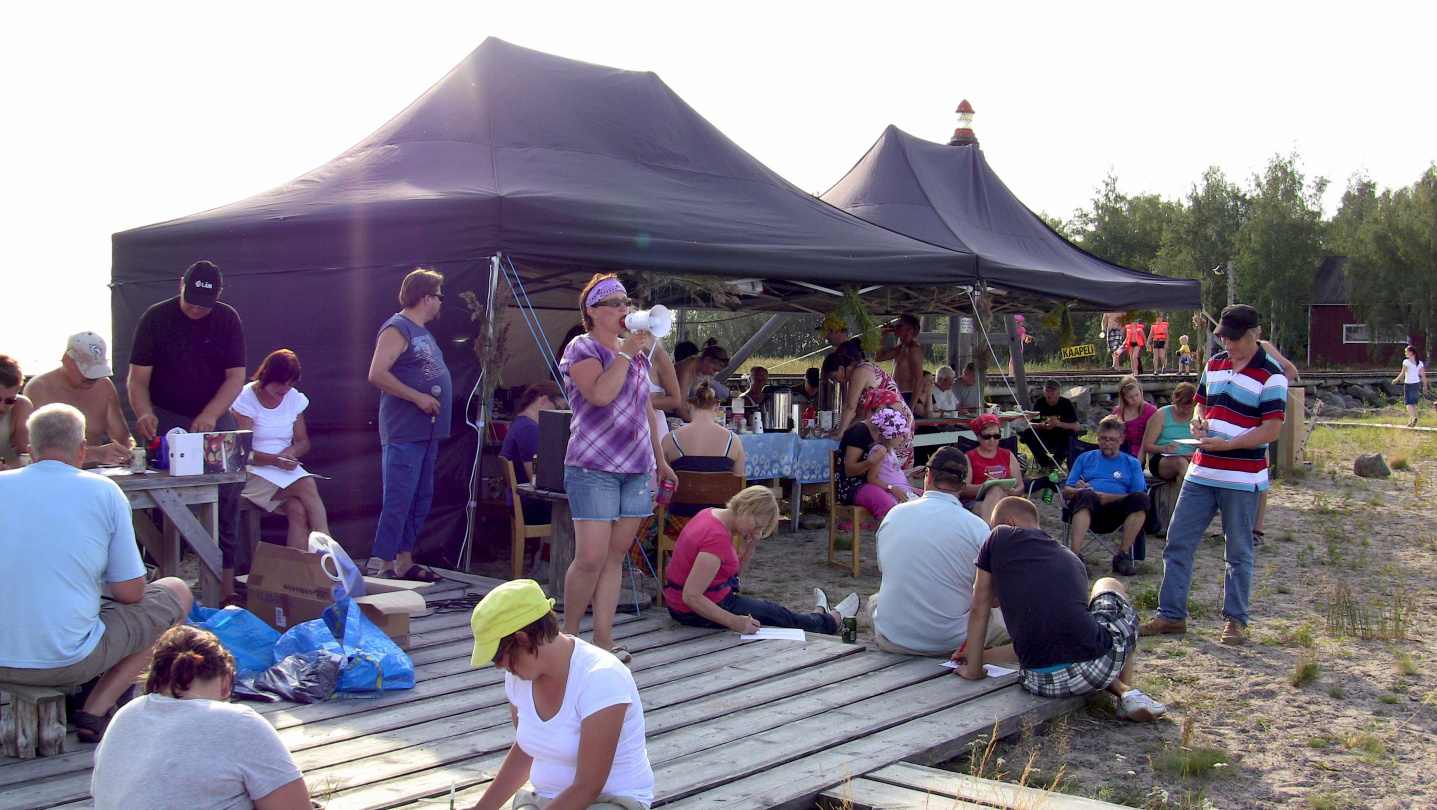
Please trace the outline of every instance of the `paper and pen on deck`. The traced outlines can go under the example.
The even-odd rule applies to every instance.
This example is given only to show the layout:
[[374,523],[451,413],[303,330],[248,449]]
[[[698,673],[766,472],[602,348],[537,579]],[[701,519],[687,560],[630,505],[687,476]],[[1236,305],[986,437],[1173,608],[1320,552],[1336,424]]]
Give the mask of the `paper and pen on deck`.
[[[984,670],[988,677],[992,678],[996,678],[1015,673],[1019,670],[1012,669],[990,664],[984,664]],[[943,662],[943,666],[950,669],[957,669],[959,664],[951,660]]]
[[806,640],[805,632],[801,629],[793,628],[780,628],[762,627],[754,633],[740,636],[740,640],[745,641],[772,640],[793,640],[802,641]]

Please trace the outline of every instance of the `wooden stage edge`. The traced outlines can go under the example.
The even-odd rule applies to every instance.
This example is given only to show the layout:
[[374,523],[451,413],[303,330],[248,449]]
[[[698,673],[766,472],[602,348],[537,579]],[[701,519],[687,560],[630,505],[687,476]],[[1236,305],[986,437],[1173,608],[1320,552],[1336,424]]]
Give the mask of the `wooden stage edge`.
[[[892,655],[812,634],[803,642],[741,642],[735,633],[679,626],[662,611],[646,609],[641,616],[619,615],[614,635],[634,653],[632,668],[645,708],[648,749],[657,784],[655,807],[760,810],[809,808],[822,792],[905,762],[930,764],[960,756],[971,742],[997,728],[1001,736],[1083,706],[1085,699],[1048,700],[1023,692],[1012,675],[975,683],[956,677],[937,660]],[[470,807],[491,780],[514,737],[500,674],[492,668],[471,669],[467,610],[415,616],[410,631],[417,686],[373,699],[304,704],[250,704],[276,727],[298,762],[315,797],[332,810],[430,809],[456,785],[459,807]],[[93,807],[88,790],[94,747],[79,744],[71,733],[66,754],[30,760],[0,759],[0,810]],[[485,591],[497,581],[442,571],[449,579],[423,593],[430,602]]]

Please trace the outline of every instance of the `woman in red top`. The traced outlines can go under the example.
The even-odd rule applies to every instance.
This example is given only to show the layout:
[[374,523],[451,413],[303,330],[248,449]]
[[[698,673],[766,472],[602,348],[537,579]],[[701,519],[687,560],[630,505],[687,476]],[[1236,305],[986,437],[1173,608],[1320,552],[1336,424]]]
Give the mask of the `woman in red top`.
[[[665,569],[666,581],[664,595],[671,617],[681,624],[698,627],[727,628],[743,634],[753,633],[762,626],[800,629],[836,635],[843,619],[857,615],[860,599],[855,592],[830,610],[823,590],[815,588],[816,611],[811,613],[797,613],[775,603],[750,598],[738,593],[738,575],[752,557],[761,538],[772,534],[778,525],[779,515],[777,500],[769,488],[752,485],[731,498],[723,508],[705,509],[691,519],[680,533],[669,565]],[[743,537],[742,553],[735,551],[732,536]]]
[[[1024,483],[1017,456],[999,445],[1001,431],[999,418],[990,414],[984,414],[971,421],[970,428],[979,438],[979,447],[967,452],[970,470],[970,482],[958,493],[963,504],[986,522],[990,519],[994,508],[1001,499],[1010,495],[1021,496],[1024,490]],[[1014,485],[1007,489],[996,486],[990,487],[981,500],[977,499],[982,486],[988,479],[1015,479]]]
[[1155,373],[1161,374],[1166,373],[1166,343],[1168,338],[1169,322],[1163,319],[1160,312],[1157,319],[1152,325],[1148,336],[1153,357]]
[[1119,381],[1119,403],[1112,413],[1123,420],[1125,427],[1124,442],[1128,452],[1137,457],[1140,463],[1146,464],[1146,454],[1143,449],[1143,442],[1148,422],[1157,411],[1156,405],[1144,400],[1144,393],[1140,383],[1133,375],[1126,375]]

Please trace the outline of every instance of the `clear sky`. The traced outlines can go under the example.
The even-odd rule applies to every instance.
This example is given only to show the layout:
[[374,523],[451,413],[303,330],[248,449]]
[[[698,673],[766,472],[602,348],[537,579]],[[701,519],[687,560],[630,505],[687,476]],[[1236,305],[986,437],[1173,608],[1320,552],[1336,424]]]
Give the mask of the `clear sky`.
[[57,365],[65,335],[88,328],[109,336],[110,234],[218,206],[267,190],[330,160],[399,112],[489,36],[571,58],[656,74],[733,140],[805,191],[822,192],[847,171],[890,123],[922,138],[946,143],[959,99],[968,98],[977,110],[975,128],[991,165],[1030,208],[1068,218],[1112,170],[1125,191],[1181,197],[1211,164],[1243,183],[1276,153],[1298,152],[1307,173],[1330,177],[1329,212],[1351,173],[1364,171],[1385,187],[1411,184],[1437,155],[1437,111],[1425,91],[1433,74],[1430,38],[1437,25],[1437,5],[1411,2],[995,3],[933,2],[503,2],[326,2],[6,3],[0,9],[1,204],[4,208],[1,353],[17,356],[30,374]]

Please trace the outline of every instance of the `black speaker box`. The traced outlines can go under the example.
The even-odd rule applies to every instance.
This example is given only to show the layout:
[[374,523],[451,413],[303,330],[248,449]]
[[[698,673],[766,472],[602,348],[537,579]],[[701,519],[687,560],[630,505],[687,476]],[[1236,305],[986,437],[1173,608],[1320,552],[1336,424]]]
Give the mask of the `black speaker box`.
[[539,412],[538,429],[538,444],[535,465],[535,486],[540,489],[561,492],[565,492],[564,471],[564,460],[569,439],[572,410],[543,410]]

